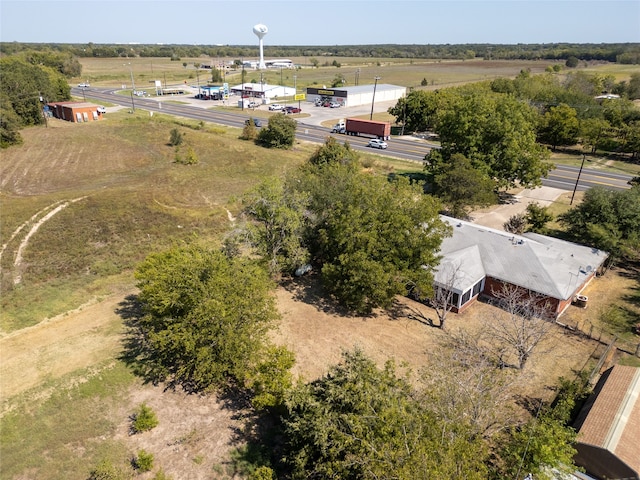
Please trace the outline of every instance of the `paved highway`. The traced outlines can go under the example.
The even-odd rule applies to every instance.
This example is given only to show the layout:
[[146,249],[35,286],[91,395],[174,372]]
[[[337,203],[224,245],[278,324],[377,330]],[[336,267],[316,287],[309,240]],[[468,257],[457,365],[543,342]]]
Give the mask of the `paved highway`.
[[[134,97],[135,107],[150,111],[221,124],[242,129],[245,120],[251,116],[251,111],[247,109],[242,113],[234,113],[213,109],[196,108],[190,105],[170,103],[142,97]],[[629,188],[628,181],[633,177],[626,174],[609,173],[584,167],[579,178],[578,190],[585,190],[597,185],[616,190]],[[352,147],[357,150],[372,151],[366,145],[369,139],[357,137],[346,137],[342,135],[330,133],[329,129],[308,123],[303,118],[298,120],[299,124],[296,135],[299,140],[322,144],[329,135],[341,139],[347,139]],[[430,149],[438,146],[426,142],[394,138],[389,144],[388,148],[383,155],[421,163]],[[558,165],[542,183],[546,186],[573,191],[580,167]],[[73,95],[111,103],[131,107],[131,98],[117,94],[118,89],[101,89],[95,88],[83,89],[75,87],[71,89]]]

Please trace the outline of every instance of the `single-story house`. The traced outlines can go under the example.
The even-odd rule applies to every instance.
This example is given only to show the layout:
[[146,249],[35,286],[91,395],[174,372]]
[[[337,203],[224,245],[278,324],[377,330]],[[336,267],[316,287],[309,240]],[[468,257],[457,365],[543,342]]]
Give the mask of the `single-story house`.
[[576,419],[577,441],[576,447],[577,453],[574,458],[575,464],[584,468],[589,475],[599,479],[640,479],[640,368],[620,365],[616,365],[604,372],[587,402]]
[[86,102],[75,102],[69,101],[67,102],[58,102],[48,103],[49,110],[55,118],[78,123],[100,120],[102,117],[102,113],[98,111],[98,105]]
[[[442,259],[435,273],[435,286],[453,292],[452,305],[454,311],[461,312],[482,294],[492,298],[507,283],[543,300],[550,316],[557,317],[570,305],[601,268],[608,255],[604,251],[533,233],[518,235],[441,215],[442,220],[452,226],[452,236],[443,239],[440,251]],[[581,296],[584,301],[589,300]]]

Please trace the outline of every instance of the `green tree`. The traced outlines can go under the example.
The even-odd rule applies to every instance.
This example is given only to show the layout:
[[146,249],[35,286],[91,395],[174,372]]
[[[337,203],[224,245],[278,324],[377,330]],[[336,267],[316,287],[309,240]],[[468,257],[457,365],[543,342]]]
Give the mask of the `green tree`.
[[337,74],[336,74],[333,79],[331,83],[331,88],[341,87],[345,84],[345,80],[343,75]]
[[138,364],[142,373],[152,380],[170,380],[195,390],[204,390],[236,384],[244,389],[246,379],[251,376],[256,365],[264,359],[267,333],[277,317],[274,300],[270,293],[272,285],[265,270],[252,261],[227,257],[221,252],[192,245],[185,247],[176,247],[165,252],[152,254],[137,267],[135,274],[140,291],[139,298],[145,314],[139,321],[140,334],[144,335],[146,349],[139,355]]
[[626,153],[630,153],[632,161],[636,161],[640,156],[640,120],[631,122],[622,129],[623,140],[621,150]]
[[640,238],[640,187],[635,187],[622,191],[613,191],[600,187],[595,187],[586,191],[583,200],[580,204],[559,217],[560,222],[566,227],[571,238],[580,243],[586,244],[608,252],[612,262],[621,257],[630,258],[636,258],[638,254],[636,247]]
[[626,90],[628,99],[633,100],[640,99],[640,73],[635,72],[631,74],[629,82]]
[[611,127],[608,121],[601,118],[587,118],[580,122],[580,135],[582,139],[582,143],[586,146],[590,148],[591,153],[594,155],[601,144],[602,139],[607,138],[611,131]]
[[257,138],[257,142],[261,145],[270,148],[290,148],[293,144],[295,140],[295,134],[297,122],[293,119],[282,113],[274,115],[270,118],[267,126],[260,131]]
[[526,209],[526,219],[530,230],[537,233],[543,233],[546,224],[554,219],[553,214],[551,214],[548,207],[544,207],[536,202],[529,204]]
[[418,286],[420,291],[428,294],[432,287],[432,270],[438,261],[437,252],[443,237],[449,230],[438,218],[439,204],[433,197],[423,194],[422,186],[403,178],[390,182],[381,177],[358,172],[347,166],[334,165],[329,168],[323,167],[305,181],[311,195],[311,207],[316,223],[312,230],[313,239],[310,243],[313,255],[322,266],[322,278],[329,292],[344,305],[357,312],[366,313],[377,307],[388,307],[396,294],[406,294],[408,287]]
[[157,426],[159,422],[155,413],[146,403],[142,403],[134,415],[132,424],[131,428],[134,433],[140,433],[151,430]]
[[82,66],[78,60],[71,52],[54,51],[46,49],[39,51],[32,50],[22,53],[21,57],[31,64],[49,67],[58,72],[67,78],[78,77],[82,74]]
[[272,409],[278,410],[283,406],[286,395],[293,385],[293,377],[290,370],[294,366],[295,360],[293,353],[284,347],[270,347],[267,352],[266,359],[258,364],[253,375],[249,380],[249,384],[253,393],[252,400],[252,404],[257,410]]
[[433,179],[436,194],[447,208],[453,217],[464,219],[468,216],[468,210],[474,207],[487,206],[497,202],[497,197],[495,193],[496,183],[484,172],[474,167],[467,158],[460,154],[454,154]]
[[211,71],[211,82],[214,84],[223,82],[223,76],[220,69],[216,68],[212,68]]
[[522,186],[536,186],[541,184],[541,178],[546,176],[552,165],[545,161],[549,156],[549,152],[536,142],[535,128],[537,113],[529,106],[508,95],[494,94],[483,87],[473,86],[451,92],[449,98],[441,103],[436,115],[436,129],[441,141],[441,150],[434,149],[426,158],[426,170],[437,168],[439,161],[449,162],[453,154],[459,153],[463,155],[497,181],[499,187]]
[[0,148],[7,148],[13,145],[20,145],[23,141],[19,131],[21,127],[21,121],[20,119],[14,110],[8,97],[4,92],[0,92]]
[[559,146],[567,146],[576,144],[578,139],[579,129],[579,124],[576,110],[566,104],[561,104],[550,108],[542,117],[538,131],[539,139],[543,142],[551,145],[554,151]]
[[250,237],[259,254],[266,260],[270,274],[275,276],[283,272],[292,273],[295,269],[308,261],[308,254],[302,243],[304,232],[306,227],[304,214],[309,201],[307,193],[288,190],[282,181],[275,177],[269,177],[244,195],[243,200],[244,212],[258,223],[249,227]]
[[348,142],[341,144],[334,137],[328,136],[323,145],[317,148],[308,161],[314,165],[321,165],[338,163],[343,164],[357,165],[359,156],[357,152],[351,148]]
[[570,68],[574,68],[578,66],[579,64],[579,60],[578,58],[574,56],[571,56],[566,60],[565,65]]
[[284,419],[286,444],[283,459],[292,479],[316,478],[367,479],[391,478],[400,479],[433,478],[458,478],[479,479],[486,478],[486,470],[483,464],[486,453],[484,445],[479,438],[469,435],[465,429],[453,426],[444,436],[439,421],[416,396],[407,378],[397,377],[393,363],[388,362],[381,370],[361,352],[344,352],[342,362],[330,368],[326,376],[310,384],[302,385],[291,392],[286,403],[287,409]]
[[19,118],[21,127],[27,126],[43,124],[43,102],[70,100],[70,88],[64,76],[50,67],[39,65],[32,65],[25,60],[14,56],[0,58],[0,70],[2,74],[0,85],[0,94],[3,117],[8,114],[10,118],[8,122],[2,121],[5,128],[12,125],[11,119]]
[[389,108],[388,112],[396,118],[396,123],[400,123],[404,125],[406,131],[411,132],[411,131],[422,132],[430,130],[434,128],[436,124],[436,114],[448,97],[446,93],[442,91],[429,92],[421,90],[414,90],[409,92],[406,96],[399,99],[395,106]]

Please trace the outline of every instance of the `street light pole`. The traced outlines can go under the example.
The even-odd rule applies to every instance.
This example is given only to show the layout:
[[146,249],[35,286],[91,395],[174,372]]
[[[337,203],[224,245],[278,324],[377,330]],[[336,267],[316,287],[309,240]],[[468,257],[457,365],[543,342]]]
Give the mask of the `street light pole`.
[[375,97],[378,79],[379,81],[381,77],[377,76],[375,77],[374,78],[375,82],[374,87],[372,101],[372,105],[371,109],[370,120],[372,120],[373,113],[374,111],[374,107]]
[[570,203],[571,206],[573,203],[574,198],[578,185],[578,184],[581,174],[585,162],[586,156],[586,154],[583,154],[583,156],[580,168],[577,177]]

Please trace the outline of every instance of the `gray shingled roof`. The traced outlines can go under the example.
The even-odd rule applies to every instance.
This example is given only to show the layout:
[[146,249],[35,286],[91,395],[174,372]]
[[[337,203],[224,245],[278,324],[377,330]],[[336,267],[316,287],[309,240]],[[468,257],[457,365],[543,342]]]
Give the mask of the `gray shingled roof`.
[[[462,257],[462,274],[469,279],[474,278],[481,267],[489,276],[553,298],[566,300],[574,296],[578,288],[582,286],[587,277],[605,261],[607,253],[593,248],[533,233],[527,233],[521,236],[444,216],[440,218],[453,227],[453,235],[444,239],[440,252],[443,256],[442,266],[454,259]],[[476,246],[480,256],[464,253],[465,249]],[[467,289],[469,285],[461,280],[460,285]],[[438,272],[435,281],[439,281]]]

